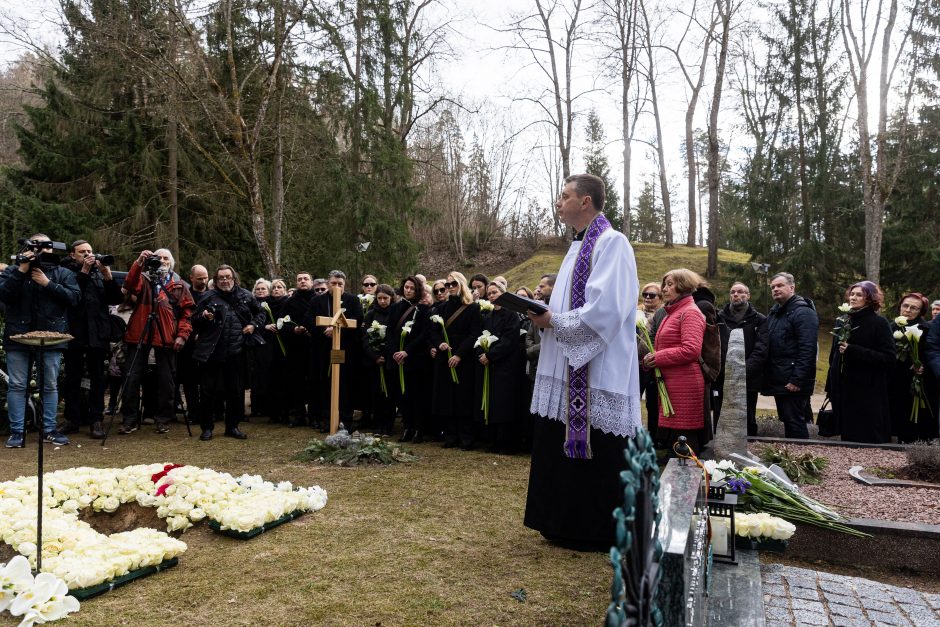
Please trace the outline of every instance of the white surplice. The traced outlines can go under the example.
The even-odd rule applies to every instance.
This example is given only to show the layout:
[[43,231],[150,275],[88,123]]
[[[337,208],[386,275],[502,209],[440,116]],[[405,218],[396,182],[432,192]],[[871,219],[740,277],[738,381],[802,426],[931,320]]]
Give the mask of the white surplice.
[[635,322],[639,287],[633,250],[625,236],[611,227],[596,240],[583,306],[575,309],[570,308],[572,273],[582,242],[574,241],[560,267],[549,303],[552,326],[544,330],[541,340],[540,354],[531,407],[531,411],[547,418],[564,422],[568,414],[568,365],[577,368],[588,364],[590,426],[605,433],[632,437],[641,423],[638,361]]

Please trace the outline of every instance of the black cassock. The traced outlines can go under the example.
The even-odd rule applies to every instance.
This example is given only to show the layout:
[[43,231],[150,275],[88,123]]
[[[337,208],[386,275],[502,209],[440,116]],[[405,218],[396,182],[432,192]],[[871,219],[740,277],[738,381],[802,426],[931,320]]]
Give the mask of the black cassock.
[[[471,303],[446,327],[452,354],[462,359],[456,368],[458,383],[453,382],[446,351],[439,351],[433,361],[434,381],[432,411],[443,423],[446,444],[455,445],[458,441],[463,447],[475,446],[474,411],[475,390],[476,360],[473,346],[480,334],[482,327],[478,303]],[[436,313],[446,322],[464,305],[458,297],[452,297],[437,309]],[[431,322],[429,335],[432,346],[438,347],[444,340],[441,324]]]
[[[317,407],[317,420],[329,420],[331,397],[331,374],[330,353],[332,349],[332,339],[324,334],[325,327],[316,326],[317,316],[332,317],[332,294],[328,292],[318,295],[313,299],[304,324],[311,333],[311,361],[314,379],[320,397]],[[341,333],[341,348],[345,353],[344,363],[340,369],[340,417],[346,427],[351,427],[352,415],[351,392],[356,389],[362,359],[360,339],[364,322],[362,308],[359,300],[355,295],[345,293],[341,294],[341,306],[345,311],[345,318],[358,322],[356,328],[344,328]]]
[[835,417],[841,429],[842,440],[869,443],[886,443],[891,441],[891,421],[888,400],[888,375],[896,360],[896,349],[888,321],[867,307],[848,315],[852,328],[845,353],[840,353],[838,341],[834,338],[830,355],[830,366],[826,386],[832,405]]

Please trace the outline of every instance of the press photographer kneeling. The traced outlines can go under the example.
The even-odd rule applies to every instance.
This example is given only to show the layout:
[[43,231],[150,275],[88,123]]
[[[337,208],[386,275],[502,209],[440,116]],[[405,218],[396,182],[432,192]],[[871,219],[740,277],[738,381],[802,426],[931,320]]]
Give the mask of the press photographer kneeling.
[[[59,259],[52,250],[65,250],[65,244],[50,241],[49,237],[40,233],[20,242],[23,248],[10,266],[0,273],[0,299],[6,306],[6,321],[2,345],[6,351],[9,382],[7,399],[11,434],[6,443],[6,448],[22,448],[25,444],[25,415],[28,383],[30,379],[30,353],[28,347],[10,340],[9,337],[34,331],[68,332],[67,309],[78,304],[81,294],[73,272],[59,266]],[[48,347],[43,353],[44,383],[42,393],[44,440],[59,445],[68,445],[70,440],[56,431],[56,416],[58,401],[57,381],[64,346]]]
[[248,436],[238,429],[244,417],[245,395],[242,373],[244,368],[244,347],[265,343],[260,334],[254,332],[266,323],[265,313],[252,293],[238,285],[238,276],[230,265],[222,265],[215,272],[213,289],[201,300],[194,318],[194,325],[197,336],[193,359],[201,364],[201,389],[199,413],[202,431],[200,439],[204,441],[213,438],[214,412],[224,404],[225,436],[242,439]]

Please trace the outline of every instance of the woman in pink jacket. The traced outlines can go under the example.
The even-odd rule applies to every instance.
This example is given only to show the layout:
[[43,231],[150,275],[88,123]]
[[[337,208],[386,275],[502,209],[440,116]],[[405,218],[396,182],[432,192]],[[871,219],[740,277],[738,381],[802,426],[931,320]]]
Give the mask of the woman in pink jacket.
[[674,413],[666,417],[660,405],[657,438],[672,445],[681,436],[685,436],[690,446],[698,455],[705,444],[703,403],[704,381],[699,361],[705,327],[705,318],[692,299],[692,292],[705,282],[698,274],[687,269],[681,268],[667,272],[662,279],[662,298],[665,304],[666,315],[656,331],[654,352],[645,356],[643,362],[646,368],[660,368]]

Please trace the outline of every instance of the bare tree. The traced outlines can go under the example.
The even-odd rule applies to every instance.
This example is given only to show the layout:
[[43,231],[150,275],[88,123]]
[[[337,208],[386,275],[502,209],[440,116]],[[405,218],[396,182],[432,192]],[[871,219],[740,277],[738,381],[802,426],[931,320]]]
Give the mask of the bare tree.
[[[697,202],[695,148],[693,123],[700,93],[704,85],[710,48],[713,42],[715,30],[720,22],[720,17],[714,3],[710,4],[707,22],[701,22],[698,13],[700,9],[700,2],[695,0],[687,12],[685,26],[676,45],[663,45],[675,58],[689,90],[689,95],[685,117],[685,141],[687,168],[688,194],[688,209],[689,219],[686,246],[694,246],[696,237],[696,206]],[[695,31],[700,31],[701,39],[689,46],[696,50],[701,50],[700,57],[689,59],[684,58],[684,47]]]
[[[902,89],[902,103],[897,114],[901,140],[897,148],[893,163],[889,163],[887,126],[888,114],[888,96],[894,85],[895,76],[906,54],[916,58],[910,50],[912,28],[920,13],[929,4],[921,0],[914,0],[908,9],[909,24],[898,26],[899,5],[897,0],[863,0],[859,2],[841,1],[841,24],[858,114],[857,125],[859,136],[859,161],[865,218],[865,268],[867,277],[874,282],[879,282],[882,238],[885,206],[895,186],[904,158],[906,132],[909,125],[910,108],[916,72],[911,70],[906,86]],[[880,53],[877,61],[878,81],[877,131],[873,143],[869,123],[869,70],[876,51]]]

